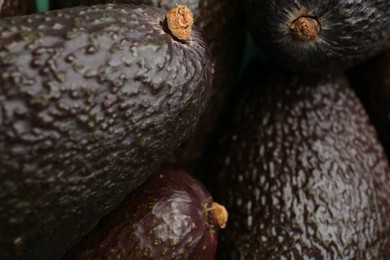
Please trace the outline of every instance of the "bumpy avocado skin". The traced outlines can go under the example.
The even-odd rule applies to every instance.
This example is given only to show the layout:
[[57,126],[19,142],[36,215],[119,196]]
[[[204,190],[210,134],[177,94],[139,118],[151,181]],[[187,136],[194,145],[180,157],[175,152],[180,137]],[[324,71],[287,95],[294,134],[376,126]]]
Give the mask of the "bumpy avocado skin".
[[190,41],[184,44],[176,41],[161,28],[165,11],[154,7],[126,5],[103,5],[88,8],[82,7],[20,17],[6,18],[0,21],[0,234],[0,258],[26,258],[49,259],[57,258],[78,241],[130,191],[143,182],[162,160],[170,153],[189,135],[204,108],[211,93],[212,69],[208,50],[198,31],[194,30]]
[[[246,0],[246,14],[248,26],[255,41],[262,50],[275,62],[292,70],[301,71],[320,71],[339,70],[351,67],[369,58],[390,47],[390,2],[379,0],[366,1],[354,0],[335,0],[331,1],[313,0],[309,1],[301,0],[296,1],[284,0],[277,1],[271,0]],[[320,24],[321,30],[316,41],[309,42],[301,42],[293,38],[290,28],[291,23],[300,16],[307,16],[316,18]]]
[[213,159],[212,172],[217,172],[214,182],[219,184],[209,191],[219,193],[216,199],[224,203],[229,213],[229,224],[221,236],[218,259],[389,259],[390,206],[390,173],[388,163],[382,148],[363,108],[350,88],[344,76],[337,74],[326,74],[322,76],[298,75],[289,72],[262,70],[258,62],[254,62],[239,85],[241,92],[231,106],[219,140],[219,151]]
[[120,205],[99,223],[95,229],[67,254],[63,260],[112,259],[191,259],[195,260],[214,259],[217,245],[217,231],[215,227],[209,225],[205,208],[212,203],[212,197],[202,184],[183,171],[162,169],[155,172],[139,187],[128,195]]
[[238,73],[245,42],[244,21],[242,2],[234,0],[51,0],[51,8],[55,9],[81,5],[88,5],[113,2],[120,3],[141,3],[160,7],[167,10],[176,7],[176,5],[185,5],[189,7],[193,13],[196,27],[201,31],[211,52],[215,70],[213,83],[214,89],[214,93],[196,129],[189,139],[184,142],[182,146],[167,163],[182,167],[191,172],[203,154],[205,147],[216,124],[217,118],[225,105],[227,97],[232,90]]
[[36,10],[35,1],[33,0],[4,0],[0,1],[0,18],[5,17],[21,15],[29,14],[35,12]]

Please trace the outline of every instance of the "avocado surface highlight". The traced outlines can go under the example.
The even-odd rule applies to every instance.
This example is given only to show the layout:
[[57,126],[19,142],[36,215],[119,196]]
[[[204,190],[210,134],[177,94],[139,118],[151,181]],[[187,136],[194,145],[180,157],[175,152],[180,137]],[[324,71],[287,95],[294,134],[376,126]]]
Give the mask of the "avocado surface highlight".
[[102,5],[90,7],[81,7],[17,17],[0,19],[0,255],[0,259],[25,258],[54,259],[59,257],[85,235],[95,224],[121,201],[126,194],[144,181],[156,168],[192,131],[212,92],[212,64],[208,49],[198,30],[193,29],[191,39],[184,43],[175,40],[163,30],[165,11],[156,7],[128,5]]
[[[219,209],[226,214],[224,207],[214,202],[210,194],[201,183],[183,171],[162,169],[155,172],[140,186],[128,195],[121,204],[98,224],[96,228],[75,247],[64,259],[74,260],[79,259],[148,259],[214,259],[217,245],[217,233],[220,227],[216,218]],[[225,218],[222,224],[226,224]]]
[[271,0],[246,0],[246,16],[249,29],[256,43],[272,61],[280,65],[296,71],[322,71],[339,70],[351,67],[360,63],[390,47],[390,2],[379,0],[366,1],[352,0],[338,0],[330,1],[314,0],[306,1],[300,0],[296,1],[284,0],[277,1]]
[[215,70],[213,83],[214,91],[213,95],[196,129],[189,139],[185,141],[178,151],[166,162],[171,165],[179,166],[191,172],[194,168],[201,157],[216,123],[218,116],[225,105],[227,97],[230,93],[232,89],[239,71],[241,58],[243,53],[245,43],[244,18],[242,5],[241,1],[229,0],[138,0],[51,0],[51,9],[63,8],[80,5],[88,5],[108,3],[112,2],[119,3],[127,3],[146,4],[156,6],[168,10],[178,5],[186,5],[192,10],[194,15],[195,25],[201,32],[204,37],[212,55]]
[[21,15],[30,14],[36,11],[35,0],[3,0],[1,1],[0,2],[0,18],[4,17],[15,16]]
[[232,104],[225,123],[221,128],[223,132],[219,138],[219,151],[212,159],[211,173],[216,172],[214,182],[218,185],[209,191],[215,192],[215,198],[226,206],[229,213],[229,224],[221,236],[218,259],[389,259],[390,204],[388,199],[390,195],[390,174],[388,162],[366,113],[343,74],[310,75],[287,72],[279,69],[271,70],[263,68],[258,61],[252,63],[238,87],[237,99]]

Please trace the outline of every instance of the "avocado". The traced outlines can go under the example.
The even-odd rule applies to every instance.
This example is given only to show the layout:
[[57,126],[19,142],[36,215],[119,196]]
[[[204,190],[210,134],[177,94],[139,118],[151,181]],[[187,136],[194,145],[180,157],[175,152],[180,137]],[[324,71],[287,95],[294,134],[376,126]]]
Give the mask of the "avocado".
[[0,258],[57,259],[91,230],[98,220],[119,204],[126,194],[142,183],[158,166],[165,157],[178,147],[194,128],[212,93],[212,61],[207,47],[197,28],[192,28],[189,40],[179,40],[167,29],[164,10],[152,6],[118,5],[100,5],[91,7],[79,7],[4,19],[0,21]]
[[229,216],[229,224],[221,236],[220,246],[217,251],[218,259],[390,259],[390,202],[390,173],[389,164],[366,113],[344,75],[339,73],[312,74],[288,72],[278,68],[266,69],[257,59],[250,66],[237,87],[236,99],[229,105],[231,109],[221,127],[222,133],[219,137],[219,150],[211,159],[210,174],[215,172],[214,181],[217,185],[209,188],[217,200],[226,206]]
[[380,139],[386,151],[388,156],[390,156],[390,51],[385,52],[380,54],[361,65],[353,68],[349,73],[353,87],[356,88],[363,103],[366,107],[368,113],[373,124],[376,128]]
[[227,224],[227,213],[225,208],[214,201],[209,193],[201,183],[185,172],[174,169],[160,169],[152,174],[145,183],[129,194],[119,206],[99,223],[95,229],[64,257],[64,260],[113,259],[214,259],[217,243],[217,232]]
[[3,0],[1,1],[0,2],[0,18],[4,17],[15,16],[34,13],[36,10],[35,1],[31,0]]
[[211,52],[214,64],[214,78],[213,82],[214,92],[200,121],[191,137],[185,141],[178,151],[167,161],[167,165],[179,166],[191,172],[193,171],[202,155],[206,145],[215,126],[218,116],[225,105],[227,97],[231,92],[238,74],[245,43],[244,18],[242,4],[238,1],[230,0],[139,0],[50,0],[50,7],[53,9],[63,8],[80,5],[88,5],[108,3],[112,2],[119,3],[141,3],[160,7],[167,10],[181,4],[187,5],[194,13],[195,24],[201,31]]
[[246,14],[249,30],[256,43],[271,60],[292,70],[305,72],[312,71],[326,71],[346,69],[356,65],[381,52],[390,47],[390,1],[374,0],[370,1],[346,0],[323,1],[319,0],[305,1],[298,1],[282,0],[278,1],[246,0]]

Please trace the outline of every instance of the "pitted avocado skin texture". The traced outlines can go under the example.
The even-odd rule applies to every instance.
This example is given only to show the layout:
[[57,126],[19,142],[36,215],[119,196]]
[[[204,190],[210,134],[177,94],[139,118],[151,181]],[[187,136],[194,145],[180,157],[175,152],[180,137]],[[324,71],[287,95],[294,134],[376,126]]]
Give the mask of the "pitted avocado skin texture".
[[165,11],[155,7],[128,5],[99,5],[91,7],[79,7],[0,20],[0,231],[0,258],[12,259],[23,258],[55,259],[62,255],[84,235],[128,193],[144,181],[163,159],[175,149],[192,131],[211,94],[212,71],[210,54],[199,32],[194,30],[190,41],[186,43],[177,42],[162,29]]
[[204,37],[212,55],[214,66],[213,86],[214,90],[213,94],[204,113],[201,117],[199,123],[193,133],[170,158],[166,160],[167,167],[177,167],[185,169],[189,172],[196,174],[202,171],[202,169],[195,169],[200,159],[207,151],[207,145],[212,139],[211,135],[217,123],[217,119],[225,107],[229,95],[230,95],[239,72],[246,38],[245,23],[243,6],[242,2],[234,0],[123,0],[50,0],[50,8],[55,9],[71,7],[81,5],[89,5],[110,3],[139,4],[144,4],[156,6],[168,10],[174,8],[178,5],[186,5],[193,13],[195,23],[194,24],[201,32]]
[[230,106],[218,140],[219,150],[212,159],[210,173],[217,177],[211,182],[217,185],[209,190],[216,193],[215,198],[225,205],[229,213],[229,223],[221,236],[217,259],[365,259],[387,259],[389,255],[390,205],[388,200],[390,193],[390,172],[387,158],[365,111],[343,75],[338,73],[315,75],[287,72],[280,69],[270,70],[263,67],[257,60],[250,67],[240,82],[240,91]]

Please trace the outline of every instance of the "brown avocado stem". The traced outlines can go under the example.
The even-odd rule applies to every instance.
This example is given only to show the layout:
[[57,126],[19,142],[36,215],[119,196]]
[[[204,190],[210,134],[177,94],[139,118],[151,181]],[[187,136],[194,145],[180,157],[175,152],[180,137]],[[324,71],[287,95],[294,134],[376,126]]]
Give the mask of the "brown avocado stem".
[[187,6],[183,5],[178,5],[177,7],[169,11],[165,16],[168,29],[173,36],[182,41],[187,41],[191,38],[192,28],[194,22],[193,17],[193,15],[191,11]]
[[299,41],[306,42],[314,41],[318,36],[320,32],[320,25],[318,21],[315,18],[302,16],[292,22],[290,28],[295,39]]
[[212,202],[207,209],[208,212],[211,213],[211,216],[215,223],[222,229],[226,227],[226,225],[228,218],[228,213],[225,207],[222,205],[215,202]]

